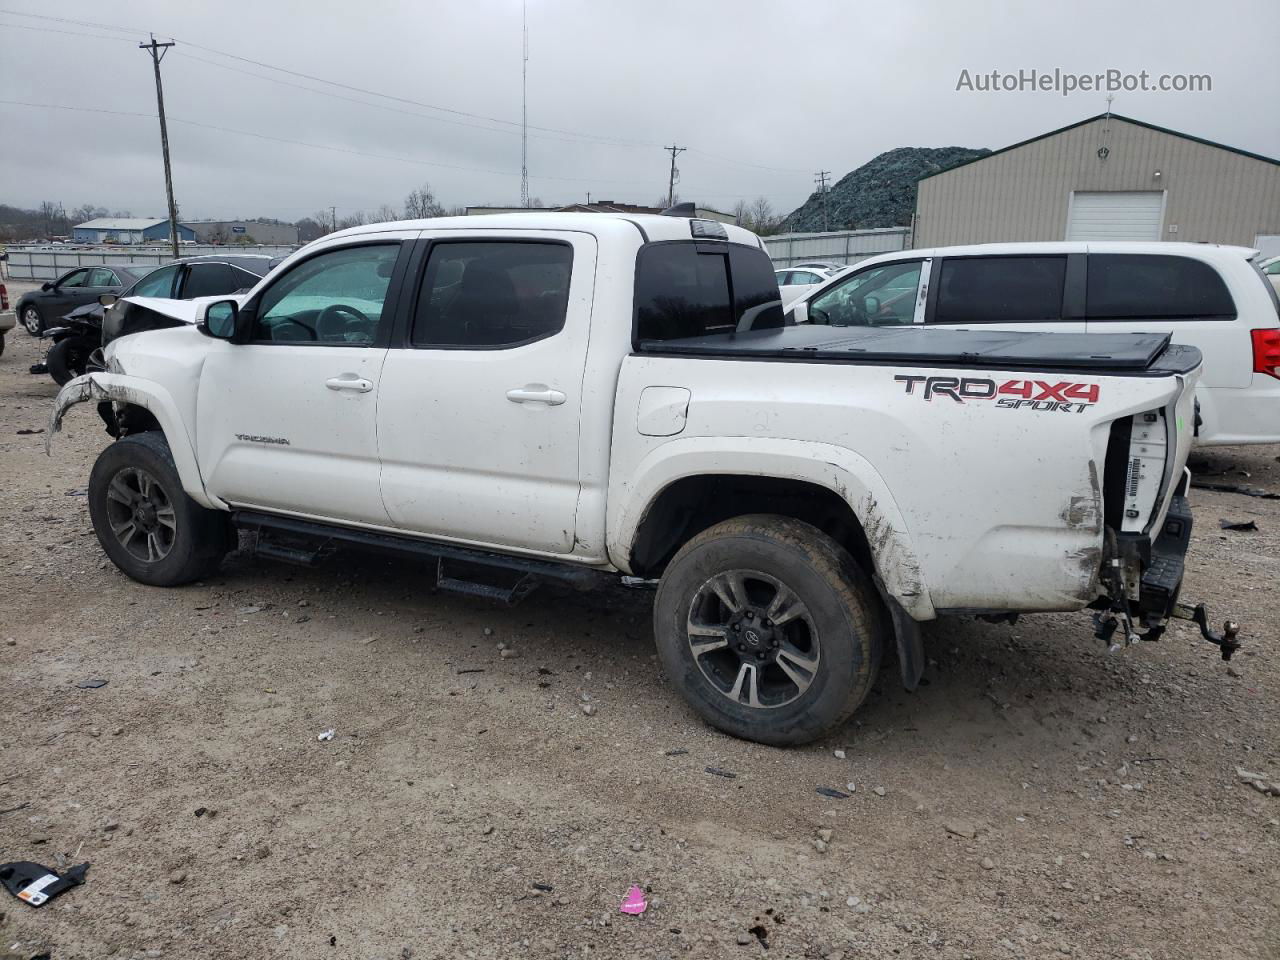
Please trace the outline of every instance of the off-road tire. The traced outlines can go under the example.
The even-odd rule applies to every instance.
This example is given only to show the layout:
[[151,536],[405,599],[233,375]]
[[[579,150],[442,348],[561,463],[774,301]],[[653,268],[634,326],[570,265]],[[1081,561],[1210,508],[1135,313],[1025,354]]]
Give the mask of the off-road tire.
[[[151,431],[126,436],[108,446],[98,457],[91,472],[88,492],[89,508],[94,528],[100,543],[110,559],[131,578],[145,584],[157,586],[174,586],[184,584],[212,574],[232,545],[232,532],[227,514],[201,507],[184,492],[171,452],[162,433]],[[172,512],[172,532],[167,551],[153,562],[135,555],[113,531],[111,510],[120,513],[119,500],[115,499],[116,507],[109,504],[112,482],[119,477],[125,487],[141,470],[160,488],[164,501]]]
[[[878,674],[883,648],[888,638],[886,614],[872,581],[842,546],[810,524],[777,515],[747,515],[719,523],[693,538],[679,550],[664,572],[655,599],[655,641],[665,671],[695,711],[711,725],[736,737],[777,746],[802,744],[818,738],[844,723],[865,700]],[[689,627],[695,604],[718,575],[740,570],[755,571],[777,580],[805,605],[821,653],[808,685],[793,701],[770,707],[754,707],[732,698],[709,680],[691,648]]]

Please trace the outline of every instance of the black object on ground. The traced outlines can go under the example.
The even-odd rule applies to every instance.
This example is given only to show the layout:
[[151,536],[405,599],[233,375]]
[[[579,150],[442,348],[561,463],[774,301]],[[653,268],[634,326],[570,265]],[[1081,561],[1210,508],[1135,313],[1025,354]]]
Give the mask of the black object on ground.
[[1251,532],[1256,532],[1258,528],[1255,521],[1233,521],[1222,519],[1219,522],[1221,529],[1225,530]]
[[846,799],[851,795],[832,788],[824,787],[816,787],[816,793],[828,797],[838,799]]
[[1195,488],[1209,490],[1218,492],[1235,493],[1263,499],[1280,499],[1280,494],[1247,485],[1199,480],[1193,480],[1191,486]]
[[677,748],[665,751],[664,755],[670,757],[685,755],[689,753],[688,749],[680,748]]
[[738,774],[714,767],[709,766],[704,769],[706,773],[729,779],[736,779]]
[[26,861],[18,861],[0,865],[0,880],[12,895],[33,907],[39,907],[66,890],[84,882],[85,874],[89,866],[87,862],[74,867],[61,874],[40,864]]
[[77,683],[76,686],[81,689],[97,689],[107,685],[108,681],[104,679],[91,679]]

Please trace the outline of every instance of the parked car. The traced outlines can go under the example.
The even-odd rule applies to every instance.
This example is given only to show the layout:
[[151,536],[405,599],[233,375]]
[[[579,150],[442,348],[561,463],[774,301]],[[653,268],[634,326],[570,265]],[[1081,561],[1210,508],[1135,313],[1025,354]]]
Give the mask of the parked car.
[[811,261],[803,261],[790,265],[794,268],[818,268],[833,274],[845,269],[846,265],[838,262],[821,260],[815,260]]
[[0,281],[0,355],[3,355],[5,344],[5,338],[8,332],[16,326],[16,316],[14,311],[10,309],[7,287],[4,283]]
[[30,335],[39,336],[46,328],[73,308],[97,301],[98,297],[108,293],[118,295],[155,267],[149,265],[130,265],[126,266],[98,266],[82,267],[69,271],[54,281],[44,283],[40,289],[22,295],[15,306],[18,319]]
[[1259,266],[1263,273],[1275,289],[1280,293],[1280,256],[1276,256],[1262,261]]
[[[430,558],[439,587],[513,602],[546,577],[588,587],[606,573],[657,581],[654,634],[666,674],[704,719],[735,735],[778,745],[811,741],[845,720],[870,692],[886,645],[896,646],[903,682],[914,688],[925,665],[918,623],[945,614],[1011,615],[1026,611],[1097,610],[1099,637],[1156,638],[1170,615],[1192,615],[1176,603],[1191,529],[1185,468],[1201,354],[1160,334],[1073,335],[944,330],[835,330],[785,323],[770,261],[754,234],[710,220],[547,212],[372,225],[334,233],[301,249],[245,296],[151,303],[197,324],[114,340],[104,349],[109,370],[68,383],[54,403],[49,442],[72,405],[93,401],[114,438],[92,467],[87,503],[101,547],[123,572],[142,583],[170,586],[209,576],[246,528],[261,555],[311,564],[343,544]],[[1235,633],[1211,633],[1201,630],[1230,655]]]
[[830,277],[836,272],[822,267],[808,267],[802,268],[795,267],[774,271],[784,308]]
[[[150,329],[159,329],[175,325],[176,321],[141,304],[118,302],[115,294],[102,294],[99,301],[83,305],[64,316],[59,326],[46,329],[41,336],[53,340],[44,363],[32,366],[32,373],[48,373],[59,386],[95,367],[95,354],[103,344],[118,336]],[[179,260],[154,269],[124,292],[124,296],[169,296],[175,299],[231,294],[252,287],[280,259],[264,255],[220,256],[207,255]]]
[[1195,346],[1204,354],[1204,373],[1197,392],[1196,442],[1201,445],[1280,443],[1280,306],[1275,289],[1264,278],[1254,249],[1191,243],[1053,242],[982,245],[910,250],[873,257],[811,291],[791,306],[796,321],[845,326],[919,325],[979,329],[1034,330],[1087,333],[1144,332],[1171,334],[1174,342]]

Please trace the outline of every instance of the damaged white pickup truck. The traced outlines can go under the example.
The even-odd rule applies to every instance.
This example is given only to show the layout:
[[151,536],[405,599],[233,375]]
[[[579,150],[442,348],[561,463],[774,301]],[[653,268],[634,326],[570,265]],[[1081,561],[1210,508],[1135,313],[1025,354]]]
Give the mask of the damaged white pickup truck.
[[[73,403],[94,401],[115,441],[100,454],[90,477],[89,510],[103,549],[126,574],[146,584],[177,585],[209,574],[246,528],[263,556],[310,563],[345,545],[430,557],[439,586],[512,601],[545,577],[587,586],[606,573],[657,581],[654,634],[666,672],[699,714],[728,733],[777,745],[809,741],[844,721],[868,695],[886,645],[895,646],[904,682],[914,688],[924,667],[918,624],[949,613],[992,617],[1093,608],[1099,637],[1157,638],[1170,615],[1194,616],[1177,600],[1192,520],[1184,498],[1200,353],[1155,334],[1085,335],[794,325],[783,317],[771,263],[754,234],[715,222],[668,216],[534,213],[373,225],[333,234],[298,252],[245,296],[170,305],[193,325],[121,337],[106,349],[107,371],[75,379],[58,396],[49,437]],[[1196,608],[1202,632],[1229,655],[1236,645],[1234,624],[1218,636]]]

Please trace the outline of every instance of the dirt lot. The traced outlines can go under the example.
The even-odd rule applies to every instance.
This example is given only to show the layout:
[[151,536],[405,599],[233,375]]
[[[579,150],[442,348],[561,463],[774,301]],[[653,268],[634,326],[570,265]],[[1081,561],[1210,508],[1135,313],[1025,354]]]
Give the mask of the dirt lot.
[[[37,911],[7,897],[0,901],[0,956],[229,958],[578,957],[1280,958],[1280,803],[1239,780],[1237,766],[1279,777],[1280,502],[1194,490],[1197,525],[1185,594],[1243,622],[1247,648],[1229,666],[1184,623],[1160,642],[1108,657],[1083,614],[1029,618],[1013,627],[950,621],[928,629],[929,685],[906,695],[889,667],[855,721],[825,743],[784,751],[731,740],[697,722],[660,675],[649,640],[649,594],[621,589],[586,596],[546,589],[514,609],[429,591],[423,568],[349,555],[313,572],[235,556],[212,581],[170,592],[136,585],[107,564],[90,529],[83,493],[92,459],[108,440],[91,408],[76,409],[48,459],[43,441],[53,382],[26,374],[37,346],[19,329],[0,361],[0,705],[0,859],[91,864],[87,882]],[[1280,448],[1239,448],[1215,454],[1211,465],[1233,479],[1280,491]],[[630,884],[647,887],[652,907],[640,918],[617,912]],[[1258,533],[1220,531],[1218,520],[1257,520]],[[856,785],[846,800],[814,792]]]

